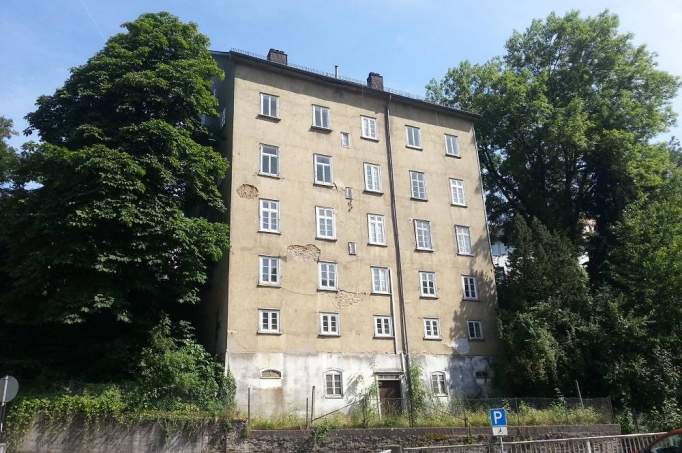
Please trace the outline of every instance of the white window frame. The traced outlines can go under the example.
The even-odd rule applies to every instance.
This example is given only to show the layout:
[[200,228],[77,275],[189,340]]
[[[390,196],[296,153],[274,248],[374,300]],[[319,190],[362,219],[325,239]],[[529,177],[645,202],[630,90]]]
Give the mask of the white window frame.
[[[313,104],[312,107],[312,124],[314,128],[322,129],[327,130],[331,130],[331,119],[330,108],[322,106]],[[317,124],[316,120],[317,118],[316,112],[319,108],[320,114],[320,118],[321,124]],[[326,118],[326,125],[325,123]]]
[[[346,148],[351,148],[352,146],[352,140],[350,132],[340,132],[341,147]],[[344,137],[347,137],[347,143],[344,143]]]
[[455,178],[450,178],[451,204],[457,206],[466,206],[466,197],[464,185],[464,180]]
[[424,339],[436,340],[440,340],[441,338],[440,322],[439,318],[423,318],[424,332]]
[[[340,316],[338,313],[322,312],[321,311],[319,319],[319,331],[321,336],[340,336]],[[332,325],[334,323],[336,329],[332,329]],[[327,328],[325,329],[325,323]]]
[[376,118],[367,116],[361,115],[361,137],[367,139],[373,140],[377,140],[377,122]]
[[[259,210],[259,231],[270,233],[280,233],[280,203],[278,200],[266,199],[260,199],[259,202],[260,209]],[[267,224],[263,224],[267,217]]]
[[457,247],[457,251],[459,255],[472,256],[473,252],[471,238],[471,231],[469,226],[461,225],[455,225],[455,231]]
[[391,338],[394,336],[393,327],[392,316],[378,315],[373,316],[374,334],[375,337],[384,338]]
[[[463,275],[462,277],[463,299],[466,300],[476,301],[479,300],[478,287],[477,278],[473,276],[469,275]],[[473,283],[472,287],[474,292],[473,296],[467,296],[467,280]]]
[[[328,291],[336,291],[338,287],[338,268],[337,263],[333,262],[320,261],[318,264],[318,289]],[[333,275],[333,281],[329,284],[331,279],[330,276],[330,271]],[[323,273],[326,273],[326,283],[323,279]]]
[[[319,239],[336,240],[335,212],[334,208],[316,206],[316,237]],[[331,234],[323,234],[321,221],[331,219]],[[328,214],[330,211],[331,215]]]
[[[324,373],[324,380],[325,398],[333,398],[338,399],[343,398],[343,375],[341,371],[337,370],[330,370]],[[332,384],[331,389],[329,386],[328,377],[331,377]]]
[[[387,267],[371,266],[371,282],[372,294],[391,294],[391,282],[389,269]],[[378,281],[379,286],[375,285]],[[385,286],[385,289],[382,289],[382,286]]]
[[421,128],[414,126],[406,125],[406,146],[410,148],[421,150],[422,149],[422,145]]
[[[419,271],[419,275],[420,293],[421,297],[426,298],[437,298],[437,290],[436,273],[431,271]],[[433,292],[425,292],[425,283],[432,283]],[[432,286],[427,284],[426,287]]]
[[[448,156],[457,157],[461,157],[461,152],[459,144],[459,136],[452,134],[445,134],[445,154]],[[454,148],[451,153],[450,146],[450,139],[454,144]]]
[[[332,156],[325,155],[319,154],[314,154],[314,183],[318,185],[333,186],[333,171]],[[323,168],[323,176],[326,172],[324,168],[328,167],[329,177],[329,181],[322,180],[318,179],[318,165]],[[319,159],[324,158],[328,159],[328,163],[324,163]]]
[[426,201],[428,198],[426,181],[426,177],[424,172],[413,170],[409,170],[410,188],[410,195],[412,199]]
[[430,374],[430,382],[432,393],[436,396],[447,396],[448,393],[447,388],[447,381],[445,373],[441,371],[437,371]]
[[[271,118],[279,119],[279,96],[260,92],[260,115]],[[265,101],[268,97],[268,108],[266,113],[265,106]],[[275,111],[273,115],[272,108],[272,102],[274,99],[274,107]]]
[[377,245],[386,246],[386,239],[385,218],[383,215],[375,214],[367,214],[368,232],[368,244],[373,245]]
[[[483,340],[484,336],[482,326],[482,322],[479,320],[467,320],[467,335],[470,340]],[[472,328],[473,326],[474,335],[472,335]],[[478,332],[475,330],[478,329]]]
[[[365,191],[369,192],[378,193],[382,193],[382,181],[381,166],[377,164],[368,163],[364,163],[363,168],[365,187]],[[374,179],[376,184],[369,184]]]
[[[260,153],[259,170],[259,174],[269,176],[276,177],[280,177],[280,156],[279,147],[272,145],[260,144]],[[276,160],[277,172],[267,171],[264,170],[264,164],[266,156],[267,156],[269,169],[272,170],[272,161]],[[275,151],[274,155],[269,153],[267,154],[264,151],[265,148],[269,148]]]
[[[414,229],[416,248],[418,250],[429,251],[433,251],[433,242],[431,228],[431,222],[427,220],[419,219],[414,219]],[[423,244],[419,237],[422,237],[425,241]]]
[[[258,332],[265,334],[277,334],[281,333],[281,315],[280,310],[272,309],[258,309]],[[267,318],[267,327],[263,326],[265,318]],[[276,324],[276,328],[272,328],[273,324]],[[277,320],[273,323],[273,319]]]
[[[259,258],[259,275],[258,279],[259,285],[264,286],[270,286],[279,287],[281,284],[281,261],[279,257],[261,255]],[[264,280],[263,277],[264,263],[267,263],[268,269],[268,280]],[[270,277],[272,277],[272,271],[271,271],[273,261],[276,266],[276,271],[275,280],[271,280]]]

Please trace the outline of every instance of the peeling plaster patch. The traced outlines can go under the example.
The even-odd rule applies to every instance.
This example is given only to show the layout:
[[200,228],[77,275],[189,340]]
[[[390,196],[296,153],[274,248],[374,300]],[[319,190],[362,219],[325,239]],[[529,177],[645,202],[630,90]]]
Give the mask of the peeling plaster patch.
[[302,245],[291,245],[287,247],[287,255],[295,258],[299,258],[305,261],[318,261],[321,252],[319,248],[313,244],[308,244],[304,246]]
[[258,197],[258,190],[255,186],[248,184],[242,184],[237,190],[237,195],[242,198],[251,199]]
[[361,302],[363,297],[368,295],[367,293],[359,292],[354,292],[339,290],[335,295],[335,303],[339,308],[351,306]]

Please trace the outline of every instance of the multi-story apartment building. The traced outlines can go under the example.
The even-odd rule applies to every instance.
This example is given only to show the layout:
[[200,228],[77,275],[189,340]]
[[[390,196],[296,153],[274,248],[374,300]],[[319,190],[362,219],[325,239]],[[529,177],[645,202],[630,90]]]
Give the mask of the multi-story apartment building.
[[266,59],[235,51],[213,53],[227,76],[215,85],[222,111],[220,147],[232,164],[225,187],[232,246],[210,285],[206,318],[211,333],[209,342],[234,376],[238,385],[237,402],[244,408],[250,387],[252,413],[304,411],[314,385],[317,412],[337,409],[376,383],[382,404],[394,406],[407,397],[408,367],[420,367],[425,384],[437,395],[483,396],[489,379],[491,358],[496,354],[494,277],[473,124],[477,115],[385,91],[382,76],[370,72],[366,85],[288,65],[287,54],[271,49]]

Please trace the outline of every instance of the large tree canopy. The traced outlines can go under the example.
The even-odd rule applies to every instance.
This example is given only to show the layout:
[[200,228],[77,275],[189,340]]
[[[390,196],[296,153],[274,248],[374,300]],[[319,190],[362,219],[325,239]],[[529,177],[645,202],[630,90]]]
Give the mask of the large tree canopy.
[[12,178],[12,175],[16,166],[17,158],[16,151],[5,141],[15,133],[13,129],[13,123],[10,119],[0,116],[0,198],[7,188],[6,185],[10,183]]
[[488,197],[489,218],[498,226],[507,226],[515,215],[538,219],[551,230],[565,234],[576,243],[581,242],[585,221],[596,221],[596,232],[589,244],[591,275],[600,273],[611,236],[607,227],[619,218],[626,204],[637,196],[638,187],[635,176],[641,167],[663,173],[668,152],[648,143],[651,139],[668,128],[676,119],[670,105],[679,85],[678,79],[656,68],[655,55],[642,46],[634,46],[631,35],[618,32],[618,17],[604,12],[595,17],[581,18],[576,11],[561,17],[552,14],[545,20],[534,20],[528,30],[514,33],[507,43],[505,55],[480,65],[464,62],[453,68],[439,81],[433,80],[426,89],[430,99],[482,113],[482,118],[477,124],[478,143]]
[[52,95],[39,98],[36,111],[28,115],[28,133],[38,132],[43,142],[26,145],[16,173],[17,187],[11,192],[0,238],[8,248],[8,257],[0,264],[10,279],[9,290],[0,295],[0,310],[10,319],[35,322],[80,323],[98,315],[125,322],[156,322],[162,309],[198,301],[200,289],[207,279],[207,264],[218,259],[227,248],[227,225],[218,220],[224,208],[219,186],[227,170],[227,162],[211,147],[211,135],[202,123],[202,116],[217,116],[217,103],[211,92],[211,79],[223,76],[207,49],[208,39],[199,33],[195,24],[184,24],[168,13],[144,14],[134,21],[123,25],[126,31],[109,39],[104,48],[83,65],[73,69],[67,82]]

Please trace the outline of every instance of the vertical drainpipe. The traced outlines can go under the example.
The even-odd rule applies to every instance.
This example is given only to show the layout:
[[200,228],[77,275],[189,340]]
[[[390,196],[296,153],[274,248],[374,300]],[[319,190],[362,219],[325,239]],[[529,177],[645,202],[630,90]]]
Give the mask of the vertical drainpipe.
[[392,219],[393,235],[395,247],[396,263],[396,271],[398,287],[398,296],[401,330],[401,338],[402,354],[404,365],[404,369],[407,387],[407,395],[408,409],[411,420],[413,415],[412,406],[412,389],[410,373],[410,367],[409,346],[406,323],[406,315],[404,299],[403,278],[399,236],[398,227],[395,191],[390,124],[390,104],[393,96],[389,93],[385,106],[385,128],[388,170],[390,191],[390,198]]

